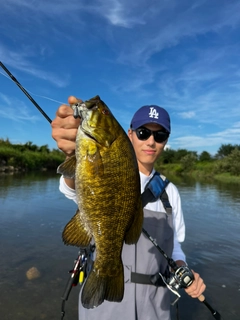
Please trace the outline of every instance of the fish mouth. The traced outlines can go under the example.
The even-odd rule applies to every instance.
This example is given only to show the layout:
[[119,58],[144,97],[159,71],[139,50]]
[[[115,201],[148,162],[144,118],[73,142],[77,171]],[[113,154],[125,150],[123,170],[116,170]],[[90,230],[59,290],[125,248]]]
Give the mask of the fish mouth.
[[79,116],[83,121],[87,116],[87,114],[90,110],[91,111],[97,110],[98,106],[97,104],[98,100],[95,99],[94,101],[87,101],[79,103],[78,103],[71,105],[72,108],[74,112],[73,115],[76,120]]

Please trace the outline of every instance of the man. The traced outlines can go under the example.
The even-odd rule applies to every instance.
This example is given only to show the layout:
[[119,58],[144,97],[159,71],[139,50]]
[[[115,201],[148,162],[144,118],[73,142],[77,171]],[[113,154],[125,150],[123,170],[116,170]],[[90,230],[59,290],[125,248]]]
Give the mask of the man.
[[[122,259],[124,267],[125,287],[124,297],[121,303],[104,301],[102,305],[94,309],[84,309],[79,301],[79,319],[90,320],[100,319],[107,320],[113,319],[140,320],[170,320],[170,291],[165,285],[156,286],[147,280],[153,275],[160,271],[163,275],[168,268],[166,259],[159,253],[147,237],[142,234],[137,245],[123,245]],[[149,181],[155,173],[154,164],[161,154],[167,142],[171,129],[169,116],[166,110],[158,106],[144,106],[135,113],[132,119],[128,135],[136,154],[140,175],[142,192]],[[172,214],[167,214],[160,199],[147,204],[144,208],[144,227],[157,242],[160,247],[180,266],[185,265],[185,257],[180,244],[185,239],[185,226],[181,206],[181,201],[177,188],[170,182],[165,189],[172,208]],[[74,154],[75,148],[75,139],[80,121],[74,119],[72,108],[62,104],[58,110],[56,117],[52,123],[52,136],[57,142],[59,148],[68,156]],[[200,296],[206,287],[200,276],[193,271],[195,279],[191,285],[185,290],[191,297],[196,298]],[[75,185],[73,180],[60,178],[60,191],[76,202]],[[69,97],[69,105],[79,101],[74,97]]]

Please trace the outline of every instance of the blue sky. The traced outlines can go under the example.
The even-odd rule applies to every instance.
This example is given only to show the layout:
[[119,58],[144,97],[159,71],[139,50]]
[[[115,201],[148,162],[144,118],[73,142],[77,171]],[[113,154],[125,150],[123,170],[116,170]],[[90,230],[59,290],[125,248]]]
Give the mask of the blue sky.
[[[170,147],[176,150],[182,148],[199,152],[207,151],[214,155],[222,144],[240,144],[240,0],[141,0],[135,1],[121,0],[0,0],[0,60],[13,74],[49,116],[52,120],[59,105],[67,102],[68,95],[74,95],[85,100],[98,94],[106,103],[126,131],[133,113],[141,106],[147,104],[157,104],[167,109],[171,117],[172,125],[172,133],[169,140]],[[35,107],[12,81],[6,75],[0,67],[0,138],[9,138],[12,143],[23,143],[30,141],[40,146],[47,144],[51,148],[58,148],[51,136],[51,127]]]

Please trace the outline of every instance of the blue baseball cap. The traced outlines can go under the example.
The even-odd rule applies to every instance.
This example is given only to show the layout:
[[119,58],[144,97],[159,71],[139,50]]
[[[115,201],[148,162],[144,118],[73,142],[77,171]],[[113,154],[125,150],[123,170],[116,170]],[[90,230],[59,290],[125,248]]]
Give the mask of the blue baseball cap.
[[146,124],[151,123],[156,123],[162,126],[166,131],[170,133],[171,132],[171,128],[170,119],[168,112],[163,108],[156,105],[146,105],[137,110],[132,119],[130,127],[133,131],[140,127]]

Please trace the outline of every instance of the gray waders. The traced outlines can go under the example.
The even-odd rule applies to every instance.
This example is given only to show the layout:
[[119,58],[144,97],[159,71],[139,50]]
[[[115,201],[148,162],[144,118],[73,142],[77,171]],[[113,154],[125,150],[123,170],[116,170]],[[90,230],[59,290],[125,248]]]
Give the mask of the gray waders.
[[[81,306],[81,291],[79,301],[79,320],[166,320],[170,320],[170,290],[163,286],[157,287],[149,283],[150,276],[160,272],[164,274],[167,268],[167,261],[158,251],[144,234],[141,234],[137,245],[128,245],[124,244],[123,248],[122,257],[124,268],[125,286],[124,297],[121,303],[104,301],[103,304],[94,309],[86,309]],[[144,220],[143,227],[156,241],[161,248],[165,251],[167,255],[171,257],[173,248],[173,225],[172,214],[164,212],[157,212],[144,209]],[[136,283],[132,281],[140,281],[143,283]]]

